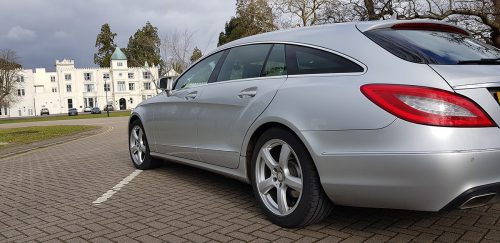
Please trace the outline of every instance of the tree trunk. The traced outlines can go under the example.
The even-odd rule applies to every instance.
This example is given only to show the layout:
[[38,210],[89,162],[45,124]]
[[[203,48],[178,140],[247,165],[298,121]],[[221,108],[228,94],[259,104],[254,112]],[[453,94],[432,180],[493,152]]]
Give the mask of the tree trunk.
[[379,16],[375,13],[375,8],[374,1],[372,0],[364,0],[365,7],[367,11],[368,19],[369,20],[378,20]]
[[[495,47],[500,48],[500,28],[493,26],[490,25],[490,26],[492,30],[490,37],[492,42]],[[492,1],[493,5],[493,9],[494,13],[493,21],[498,24],[496,25],[499,26],[500,26],[500,15],[499,17],[500,11],[500,1],[496,0],[494,0]]]

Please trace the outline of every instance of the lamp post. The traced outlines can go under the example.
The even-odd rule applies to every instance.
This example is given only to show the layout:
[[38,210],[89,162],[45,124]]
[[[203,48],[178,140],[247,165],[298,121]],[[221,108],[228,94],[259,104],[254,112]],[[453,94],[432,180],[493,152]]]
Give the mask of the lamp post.
[[107,117],[109,117],[109,111],[108,102],[108,98],[107,94],[109,86],[108,88],[107,85],[107,79],[103,80],[105,81],[104,90],[105,88],[105,97],[106,101],[105,104],[105,108],[107,113]]

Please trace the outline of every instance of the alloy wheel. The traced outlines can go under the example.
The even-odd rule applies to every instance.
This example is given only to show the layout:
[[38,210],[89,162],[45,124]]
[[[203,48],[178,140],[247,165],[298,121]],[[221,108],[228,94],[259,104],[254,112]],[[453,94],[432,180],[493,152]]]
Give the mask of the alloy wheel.
[[130,151],[135,164],[140,165],[143,163],[146,157],[146,148],[144,136],[144,132],[140,126],[136,125],[131,131],[130,140]]
[[261,148],[258,155],[255,168],[256,182],[258,192],[265,206],[273,213],[280,216],[286,216],[293,212],[299,204],[302,193],[303,187],[302,170],[297,156],[289,144],[279,139],[272,139],[264,144]]

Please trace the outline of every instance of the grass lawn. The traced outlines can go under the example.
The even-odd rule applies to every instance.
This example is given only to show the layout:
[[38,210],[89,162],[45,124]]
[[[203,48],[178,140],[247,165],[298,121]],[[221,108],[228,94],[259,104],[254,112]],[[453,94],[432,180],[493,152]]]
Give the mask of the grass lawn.
[[[30,122],[45,121],[60,120],[79,119],[100,118],[104,118],[108,116],[104,110],[102,114],[79,113],[79,115],[77,116],[69,116],[65,115],[55,116],[41,116],[25,118],[5,119],[0,119],[0,124],[13,123]],[[130,111],[117,111],[115,112],[110,112],[110,117],[130,116]]]
[[8,146],[33,143],[34,142],[70,135],[98,128],[95,126],[71,125],[65,126],[59,125],[57,126],[42,126],[26,127],[18,128],[0,129],[0,148]]

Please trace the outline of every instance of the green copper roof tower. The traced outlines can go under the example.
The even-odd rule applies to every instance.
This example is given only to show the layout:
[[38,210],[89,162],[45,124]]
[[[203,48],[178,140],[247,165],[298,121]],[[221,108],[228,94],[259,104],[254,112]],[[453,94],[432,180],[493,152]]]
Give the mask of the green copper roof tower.
[[127,58],[125,54],[123,53],[119,47],[117,47],[111,57],[111,60],[127,60]]

